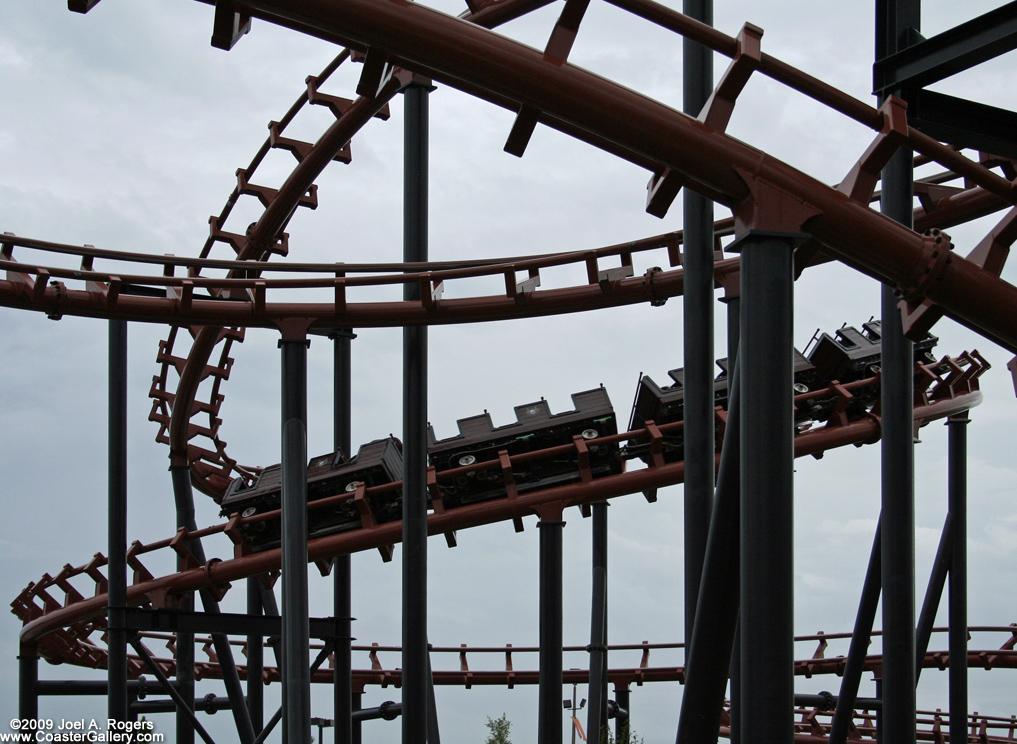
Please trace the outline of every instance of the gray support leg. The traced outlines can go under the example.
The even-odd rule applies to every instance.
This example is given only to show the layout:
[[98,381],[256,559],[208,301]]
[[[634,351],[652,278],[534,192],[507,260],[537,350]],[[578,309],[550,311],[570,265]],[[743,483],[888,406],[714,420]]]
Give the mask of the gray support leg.
[[[256,735],[263,729],[264,721],[264,684],[263,680],[264,658],[264,638],[259,635],[247,635],[247,703],[253,730]],[[258,577],[248,577],[247,582],[247,614],[252,615],[260,615],[262,611],[260,582]]]
[[281,493],[282,575],[282,658],[283,736],[285,744],[304,744],[311,739],[310,708],[309,625],[307,564],[307,480],[306,431],[307,339],[284,339],[279,342],[282,350],[282,489]]
[[738,239],[742,255],[742,306],[739,362],[741,406],[741,556],[742,720],[753,741],[790,743],[793,738],[793,376],[792,312],[793,306],[792,236],[752,231]]
[[949,511],[952,517],[953,535],[948,602],[949,606],[949,705],[950,715],[949,728],[951,741],[964,741],[967,735],[968,688],[967,645],[967,466],[967,426],[969,419],[965,412],[949,418]]
[[[352,587],[351,558],[348,554],[335,557],[333,564],[334,615],[337,625],[337,636],[334,640],[334,735],[336,744],[352,744],[352,650],[351,593]],[[334,349],[334,395],[333,399],[334,419],[334,448],[341,449],[348,458],[352,454],[351,389],[351,343],[354,336],[350,329],[340,329],[333,335]]]
[[538,526],[540,533],[539,630],[539,677],[538,744],[562,744],[562,700],[561,695],[563,680],[562,623],[562,590],[563,530],[565,523],[558,515],[558,519],[546,519],[542,516]]
[[[691,639],[706,550],[714,490],[715,444],[713,383],[715,371],[713,334],[714,330],[713,205],[707,198],[686,188],[683,192],[684,210],[684,254],[685,286],[683,299],[685,394],[684,430],[685,475],[684,484],[684,562],[685,640]],[[694,41],[683,39],[683,112],[697,117],[710,95],[713,87],[713,52]],[[713,0],[683,0],[684,13],[707,24],[712,24]]]
[[591,634],[589,660],[589,696],[587,734],[593,742],[599,742],[600,732],[606,724],[607,708],[607,681],[605,672],[607,659],[607,600],[608,502],[600,502],[592,505],[593,535],[592,560],[593,568],[591,622]]
[[[424,744],[427,737],[429,675],[427,621],[427,496],[426,489],[427,327],[404,327],[403,444],[404,468],[403,491],[402,592],[403,622],[402,631],[403,699],[402,744]],[[403,91],[406,110],[404,140],[404,260],[410,262],[427,261],[428,191],[428,85],[412,84]],[[420,300],[420,287],[416,284],[404,285],[404,300]]]
[[22,719],[38,719],[38,666],[39,658],[36,644],[21,644],[19,648],[19,703],[18,716]]
[[[914,744],[916,730],[915,597],[913,407],[913,343],[904,337],[897,296],[885,285],[882,289],[882,425],[882,551],[883,701],[882,717],[886,744]],[[883,172],[884,211],[893,216],[911,216],[911,152],[900,151]]]
[[127,584],[126,550],[127,546],[127,321],[111,320],[109,324],[109,388],[108,533],[108,679],[109,683],[108,706],[108,718],[126,722],[128,715],[127,676],[127,633],[125,616]]

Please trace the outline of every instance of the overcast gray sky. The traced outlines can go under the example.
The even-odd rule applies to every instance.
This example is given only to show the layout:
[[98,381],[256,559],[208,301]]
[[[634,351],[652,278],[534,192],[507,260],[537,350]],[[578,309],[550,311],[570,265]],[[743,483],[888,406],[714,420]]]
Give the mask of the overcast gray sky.
[[[265,137],[267,123],[287,111],[307,76],[318,73],[337,52],[336,48],[259,22],[229,54],[209,47],[213,9],[183,0],[105,0],[86,17],[69,13],[63,0],[8,0],[0,5],[0,230],[45,240],[156,254],[195,255],[236,180]],[[30,581],[106,550],[105,477],[106,323],[68,317],[56,323],[37,315],[0,308],[3,367],[0,388],[0,490],[6,525],[0,533],[0,595],[9,601]],[[680,199],[663,222],[644,214],[646,172],[541,127],[521,160],[501,152],[514,115],[441,87],[431,97],[431,255],[433,259],[523,254],[595,247],[681,228]],[[681,366],[681,301],[675,298],[661,308],[637,307],[546,319],[430,330],[430,418],[440,439],[456,433],[455,420],[489,410],[496,426],[513,421],[512,406],[547,397],[554,412],[571,409],[569,394],[604,384],[624,422],[641,370],[662,382],[668,369]],[[797,463],[795,530],[796,633],[850,631],[879,506],[878,446],[838,451]],[[1014,573],[1017,539],[1012,432],[1017,410],[1005,352],[945,319],[936,328],[942,354],[978,348],[995,366],[983,379],[985,402],[971,417],[970,624],[974,626],[1017,622]],[[435,646],[537,644],[537,543],[534,516],[518,536],[507,523],[461,533],[453,551],[439,538],[430,542],[430,637]],[[319,180],[319,208],[298,213],[289,227],[292,258],[304,261],[399,261],[401,254],[401,100],[395,99],[391,121],[374,123],[354,140],[352,165],[333,165]],[[613,501],[611,513],[610,634],[612,643],[682,640],[681,488],[675,486],[650,505],[638,494]],[[873,10],[867,3],[717,2],[715,25],[733,36],[746,20],[764,28],[763,50],[869,101]],[[831,184],[840,180],[871,140],[871,133],[756,75],[737,105],[729,132]],[[569,60],[680,109],[681,41],[600,2],[590,7]],[[166,449],[155,443],[148,396],[162,327],[130,326],[130,537],[148,542],[172,534],[174,521]],[[259,330],[237,349],[234,375],[225,388],[223,436],[240,461],[261,466],[279,461],[277,336]],[[354,443],[400,432],[400,332],[365,329],[354,343]],[[815,330],[862,323],[879,311],[878,286],[841,265],[810,270],[796,285],[796,346],[803,347]],[[485,716],[509,715],[517,743],[536,739],[536,688],[438,690],[441,733],[452,744],[483,741]],[[399,643],[399,551],[388,565],[375,552],[354,556],[354,632],[360,642]],[[918,587],[920,603],[946,510],[946,427],[927,426],[916,450]],[[589,524],[576,510],[565,517],[565,643],[584,645],[589,633]],[[632,690],[633,727],[650,742],[673,738],[681,688],[665,684]],[[939,85],[939,89],[1015,110],[1011,55]],[[319,338],[310,347],[310,453],[330,450],[330,348]],[[971,709],[996,715],[1017,713],[1017,672],[972,672]],[[18,620],[0,614],[0,724],[16,714]],[[923,30],[930,36],[998,4],[926,2]],[[500,31],[543,47],[560,3]],[[105,700],[43,700],[43,716],[105,717]],[[947,707],[945,673],[926,672],[918,698],[924,708]],[[951,231],[959,251],[966,253],[993,224],[992,219]],[[312,570],[312,615],[330,615],[329,585]],[[371,741],[398,742],[398,723],[370,723]],[[293,131],[312,141],[329,119],[307,117]],[[840,679],[798,680],[798,691],[837,690]],[[328,91],[350,97],[358,69],[340,76]],[[283,154],[265,170],[268,186],[291,166]],[[327,692],[316,690],[311,714],[331,717]],[[217,509],[205,498],[198,505],[198,524],[215,522]],[[44,679],[96,675],[42,665]],[[371,689],[365,705],[398,698],[398,691]],[[458,668],[455,655],[434,659],[434,668]],[[651,664],[679,665],[680,654],[661,654]],[[250,219],[243,206],[231,228],[239,233]],[[228,742],[226,715],[210,721]],[[208,543],[209,556],[228,554],[228,545]],[[583,654],[565,658],[566,667],[586,665]],[[161,716],[156,730],[171,732],[172,717]],[[536,658],[516,661],[516,668],[536,668]],[[240,610],[242,588],[228,597]],[[638,654],[611,663],[637,665]]]

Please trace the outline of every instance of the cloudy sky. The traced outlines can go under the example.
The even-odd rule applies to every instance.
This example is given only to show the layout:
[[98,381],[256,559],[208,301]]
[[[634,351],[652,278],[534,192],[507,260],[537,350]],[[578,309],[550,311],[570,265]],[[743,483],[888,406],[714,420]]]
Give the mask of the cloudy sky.
[[[259,23],[229,54],[209,47],[212,8],[183,0],[105,0],[86,17],[69,13],[61,0],[8,0],[0,5],[0,231],[52,241],[155,254],[197,255],[207,233],[207,216],[217,213],[265,136],[267,122],[281,117],[298,95],[306,76],[318,73],[338,51],[327,44]],[[0,538],[0,595],[10,601],[30,581],[106,550],[105,473],[106,324],[68,317],[56,323],[39,315],[0,309],[0,497],[6,519]],[[440,86],[431,97],[431,258],[517,255],[598,247],[681,228],[680,199],[663,222],[643,213],[647,172],[541,127],[521,160],[501,152],[514,115]],[[682,361],[681,300],[660,308],[636,307],[554,318],[430,330],[430,418],[440,439],[456,433],[455,420],[489,410],[497,426],[513,421],[512,406],[546,397],[554,412],[571,409],[570,394],[604,384],[624,421],[641,371],[660,381]],[[850,631],[878,510],[878,447],[865,447],[798,462],[796,480],[796,633]],[[948,320],[936,326],[940,354],[978,348],[995,366],[983,379],[985,402],[971,417],[969,551],[972,626],[1017,623],[1014,583],[1017,531],[1011,439],[1017,404],[1005,365],[1010,355]],[[521,535],[502,524],[462,533],[453,551],[439,538],[430,542],[430,637],[435,646],[537,644],[537,543],[534,516]],[[303,261],[400,261],[401,101],[396,99],[390,122],[376,122],[355,139],[350,166],[333,165],[319,180],[319,208],[299,212],[289,227],[292,258]],[[675,486],[650,505],[639,494],[615,500],[611,511],[611,642],[682,640],[681,488]],[[764,28],[763,50],[869,101],[873,11],[862,3],[717,3],[715,23],[733,36],[746,20]],[[871,133],[757,75],[739,100],[729,132],[831,184],[840,180],[871,140]],[[681,41],[602,3],[591,5],[569,60],[680,109]],[[148,542],[172,534],[174,520],[166,449],[155,443],[148,396],[162,327],[130,326],[130,537]],[[277,335],[256,330],[237,351],[233,378],[226,386],[223,433],[233,457],[258,466],[279,461]],[[400,432],[400,332],[363,329],[354,343],[354,442]],[[803,348],[815,330],[860,324],[879,311],[877,284],[835,264],[810,271],[796,284],[796,345]],[[508,713],[516,741],[535,740],[536,689],[439,689],[441,733],[452,744],[483,741],[485,717]],[[354,633],[361,642],[399,643],[399,548],[393,563],[383,564],[376,552],[354,556]],[[916,453],[918,594],[922,597],[945,513],[946,431],[939,422],[924,429]],[[565,643],[588,643],[590,525],[577,511],[565,516]],[[673,738],[681,692],[677,685],[656,685],[632,691],[633,726],[649,742]],[[310,453],[330,450],[330,348],[318,339],[310,347]],[[1017,108],[1009,55],[936,88],[1012,109]],[[971,709],[1005,717],[1017,712],[1014,671],[972,672]],[[0,615],[0,723],[16,713],[18,620]],[[929,36],[997,5],[992,2],[948,3],[927,1],[923,29]],[[556,4],[500,31],[541,48],[560,8]],[[43,716],[105,717],[105,700],[42,701]],[[946,707],[945,673],[926,672],[918,697],[924,708]],[[991,218],[950,233],[965,254],[994,223]],[[330,614],[329,582],[312,578],[311,614]],[[295,121],[293,133],[313,142],[330,120],[311,116]],[[267,163],[263,183],[275,186],[293,164],[283,155]],[[371,741],[398,742],[399,725],[371,723]],[[351,96],[358,69],[339,74],[328,92]],[[42,665],[42,678],[95,677],[91,673]],[[839,679],[798,681],[801,692],[838,688]],[[331,717],[326,690],[316,690],[311,714]],[[206,499],[198,504],[198,524],[215,522],[217,509]],[[240,233],[256,212],[243,204],[230,228]],[[398,691],[371,689],[364,705],[398,698]],[[208,725],[229,741],[227,716],[218,715]],[[435,658],[434,668],[458,668],[456,655]],[[681,655],[661,653],[651,664],[677,665]],[[225,555],[229,546],[209,542],[208,555]],[[581,654],[565,657],[566,668],[586,665]],[[172,718],[162,716],[156,730],[171,732]],[[438,9],[458,14],[460,7],[444,1]],[[611,661],[634,667],[639,655]],[[660,254],[636,271],[667,260]],[[241,590],[228,597],[240,609]]]

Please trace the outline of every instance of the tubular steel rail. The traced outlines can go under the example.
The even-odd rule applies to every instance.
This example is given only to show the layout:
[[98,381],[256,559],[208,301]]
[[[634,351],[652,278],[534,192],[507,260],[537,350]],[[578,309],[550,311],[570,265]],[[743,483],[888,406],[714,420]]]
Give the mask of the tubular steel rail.
[[[555,503],[572,506],[679,483],[684,476],[684,462],[665,463],[661,450],[664,434],[681,429],[681,421],[600,438],[604,444],[639,439],[649,439],[649,463],[645,469],[592,479],[585,443],[581,436],[568,445],[501,458],[437,473],[430,467],[427,485],[434,509],[428,517],[428,534],[439,534],[528,515],[540,504]],[[246,518],[234,513],[227,522],[191,532],[181,527],[173,537],[145,545],[135,541],[127,552],[127,563],[133,571],[133,584],[127,588],[128,604],[171,608],[182,593],[208,588],[223,596],[234,580],[279,571],[281,548],[251,553],[240,534],[242,523],[279,518],[278,510]],[[24,623],[22,642],[38,642],[41,653],[50,659],[96,667],[101,655],[89,636],[105,627],[107,577],[101,571],[107,560],[97,553],[90,562],[77,567],[67,565],[55,576],[46,575],[30,585],[12,602],[13,611]],[[970,409],[981,401],[977,380],[987,367],[976,352],[930,364],[921,364],[923,384],[916,391],[915,421],[926,422]],[[327,573],[328,559],[336,555],[387,546],[401,541],[402,521],[379,523],[373,515],[367,494],[374,496],[398,491],[401,481],[369,488],[360,482],[356,491],[316,500],[308,505],[309,510],[324,508],[344,500],[352,500],[361,516],[361,529],[312,539],[308,542],[308,561],[318,562]],[[834,415],[826,425],[801,431],[795,438],[795,456],[816,455],[838,446],[876,442],[880,434],[880,418],[871,412],[855,422]],[[527,461],[575,450],[581,481],[518,495],[512,476],[513,468]],[[506,478],[505,498],[446,509],[438,484],[467,471],[500,470]],[[212,559],[201,566],[187,547],[190,540],[224,533],[234,544],[234,558],[227,560]],[[188,569],[158,577],[143,564],[142,556],[169,551]],[[854,389],[875,383],[875,377],[842,386],[836,382],[827,389],[801,394],[800,401],[817,396],[835,396],[846,404]],[[92,581],[91,597],[70,582],[75,577]],[[934,370],[945,362],[951,370],[944,378]],[[717,410],[720,426],[726,424],[726,412]],[[53,597],[49,590],[63,591],[63,602]]]
[[[287,224],[297,209],[317,206],[315,179],[330,162],[350,162],[350,139],[373,118],[386,118],[388,102],[405,84],[422,75],[518,113],[505,149],[521,157],[535,125],[542,123],[650,171],[647,211],[662,217],[685,184],[732,209],[735,218],[718,222],[717,237],[752,229],[804,233],[812,237],[796,250],[797,269],[833,258],[896,288],[907,325],[918,334],[945,314],[1013,352],[1017,347],[1017,288],[999,278],[1017,232],[1017,169],[1012,161],[984,156],[974,161],[908,126],[903,104],[892,98],[878,110],[760,51],[761,30],[748,24],[734,38],[650,0],[608,0],[613,5],[732,59],[698,120],[567,62],[587,4],[568,0],[572,21],[558,20],[542,53],[489,30],[548,4],[548,0],[475,1],[458,20],[415,3],[362,0],[252,0],[243,4],[252,16],[347,46],[319,75],[312,77],[247,167],[237,171],[237,185],[211,227],[198,259],[148,256],[53,244],[6,235],[0,241],[0,304],[60,316],[68,314],[169,324],[151,394],[159,441],[169,444],[172,464],[190,466],[194,484],[218,498],[235,473],[249,479],[258,469],[236,464],[220,438],[222,386],[232,371],[231,349],[249,327],[319,329],[442,324],[546,315],[642,302],[656,305],[682,293],[681,232],[577,253],[416,265],[268,263],[288,253]],[[874,140],[837,186],[828,186],[724,133],[737,99],[753,72],[759,72],[873,130]],[[222,595],[239,577],[271,575],[279,569],[279,550],[250,554],[239,535],[239,514],[227,522],[146,545],[134,542],[127,556],[135,577],[127,595],[130,605],[169,606],[185,592],[207,587]],[[90,562],[31,583],[11,605],[25,624],[21,640],[35,642],[48,660],[103,667],[106,652],[90,638],[106,628],[106,559],[98,553]],[[431,534],[520,517],[549,502],[577,505],[682,481],[684,465],[653,458],[646,469],[522,495],[512,493],[511,463],[553,450],[471,466],[501,468],[509,485],[505,499],[446,510],[436,483],[457,471],[429,477]],[[882,165],[903,146],[947,171],[914,184],[922,205],[915,215],[916,233],[870,209]],[[914,417],[926,421],[968,409],[980,401],[976,383],[985,363],[974,351],[959,358],[946,380],[927,369]],[[310,541],[309,560],[389,545],[400,540],[401,522],[375,523],[362,485],[353,498],[362,515],[363,529]],[[803,432],[795,438],[795,456],[879,439],[880,419],[872,415]],[[1005,216],[966,257],[959,256],[941,230],[1005,208]],[[286,128],[306,106],[325,106],[336,119],[314,144],[285,137]],[[292,152],[298,164],[278,189],[254,182],[258,168],[272,148]],[[189,540],[221,533],[233,540],[235,557],[199,564],[186,546]],[[354,302],[360,289],[400,283],[420,284],[420,302]],[[364,62],[355,100],[321,92],[340,64]],[[972,716],[972,736],[985,741],[1014,740],[1014,721]],[[543,268],[574,264],[586,273],[586,283],[539,290]],[[483,276],[504,276],[504,294],[454,297],[457,282]],[[824,711],[803,709],[795,732],[801,741],[825,741]],[[969,652],[969,666],[1015,666],[1013,637],[999,650]],[[258,199],[264,211],[250,228],[226,227],[242,196]],[[186,569],[156,578],[140,557],[159,551],[181,559]],[[69,255],[78,265],[64,267],[18,262],[14,250]],[[486,672],[469,671],[464,648],[459,673],[434,672],[437,683],[484,684]],[[634,275],[633,255],[665,249],[668,267]],[[817,657],[795,664],[800,675],[843,671],[842,660]],[[285,288],[327,293],[327,301],[269,301]],[[939,715],[930,712],[919,719],[921,740],[942,741]],[[718,286],[738,270],[738,259],[720,257],[714,268]],[[656,443],[671,424],[615,436],[615,442],[641,435]],[[647,644],[642,665],[636,670],[613,670],[638,682],[649,672]],[[530,683],[509,665],[494,684]],[[396,673],[374,668],[359,680],[394,680]],[[218,668],[212,653],[195,673],[214,677]],[[215,244],[225,244],[237,260],[211,259]],[[859,735],[871,735],[871,717],[860,716],[854,726]],[[198,400],[199,382],[213,378],[206,399]],[[925,665],[943,666],[944,654],[930,653]],[[139,273],[121,272],[122,265],[141,265]],[[174,660],[158,660],[168,672]],[[225,271],[224,279],[201,273]]]

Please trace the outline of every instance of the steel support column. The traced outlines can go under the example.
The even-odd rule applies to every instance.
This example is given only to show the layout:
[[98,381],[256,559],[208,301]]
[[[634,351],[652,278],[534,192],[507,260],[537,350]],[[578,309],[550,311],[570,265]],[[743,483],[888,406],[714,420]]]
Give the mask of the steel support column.
[[592,504],[592,582],[591,635],[589,654],[589,701],[587,727],[588,737],[599,744],[602,730],[607,726],[607,611],[608,507],[607,501]]
[[717,741],[739,615],[739,585],[740,561],[739,550],[740,528],[740,440],[741,396],[740,375],[737,365],[731,371],[728,415],[722,450],[716,497],[712,515],[703,575],[703,590],[700,594],[693,634],[686,655],[686,681],[680,713],[677,744],[700,744]]
[[[427,495],[426,491],[427,357],[427,326],[403,328],[403,456],[404,460],[402,562],[402,697],[402,744],[424,744],[427,738],[427,713],[430,678],[428,670],[427,600]],[[404,242],[404,262],[426,262],[428,255],[428,98],[431,87],[414,82],[405,89],[403,238]],[[404,301],[421,300],[421,287],[417,284],[405,284]]]
[[[244,744],[251,744],[255,737],[242,686],[228,637],[220,632],[211,635],[227,694],[233,702],[231,706],[240,742]],[[190,468],[186,465],[173,465],[170,469],[176,507],[177,524],[193,532],[196,528],[194,513],[193,491],[190,479]],[[183,651],[185,661],[189,658],[182,683],[190,681],[192,694],[180,697],[186,701],[193,700],[193,634],[191,634],[191,643],[188,650]],[[193,716],[181,708],[176,718],[184,720],[178,729],[178,735],[186,735],[188,744],[193,741]],[[218,601],[211,591],[206,589],[199,592],[204,613],[218,614],[220,610]],[[187,542],[186,547],[199,564],[205,565],[205,554],[199,538]]]
[[949,709],[950,713],[949,732],[951,741],[964,741],[967,736],[968,683],[967,650],[967,466],[967,426],[969,419],[965,412],[949,418],[947,422],[949,429],[949,470],[948,474],[949,502],[949,512],[952,520],[953,534],[948,602],[949,606]]
[[[740,337],[740,280],[737,274],[727,280],[724,285],[725,294],[722,300],[727,307],[727,349],[730,391],[737,390],[732,379],[737,362]],[[729,709],[730,723],[730,744],[741,744],[742,738],[741,713],[741,645],[740,632],[736,623],[729,673],[730,683],[730,705]],[[740,597],[740,570],[735,570],[731,590],[736,597]],[[732,526],[735,536],[740,535],[740,514],[739,523]],[[740,448],[740,444],[734,443],[736,453]],[[740,500],[740,494],[734,497]]]
[[923,661],[927,652],[950,566],[953,536],[952,515],[948,512],[944,524],[932,569],[929,582],[917,624],[915,644],[916,687],[920,679]]
[[[684,569],[685,639],[687,644],[692,635],[709,530],[714,487],[715,445],[713,381],[715,372],[714,341],[713,203],[703,196],[686,188],[683,192],[684,265],[685,279],[683,302],[684,390]],[[683,41],[683,112],[694,116],[698,115],[710,96],[713,86],[713,51],[685,37]],[[712,24],[713,0],[683,0],[684,14],[708,24]]]
[[846,744],[865,660],[870,641],[881,590],[881,517],[877,524],[857,612],[837,703],[830,731],[829,740],[830,744]]
[[[264,658],[264,639],[262,635],[251,634],[247,635],[247,706],[255,736],[262,731],[264,724],[264,684],[263,680]],[[247,578],[247,614],[252,615],[260,615],[262,611],[260,579],[256,576]]]
[[[334,706],[334,735],[336,744],[350,744],[352,737],[352,614],[351,593],[352,589],[351,556],[347,554],[335,557],[333,563],[334,614],[337,630],[334,642],[334,667],[333,684]],[[346,457],[352,457],[351,396],[351,346],[354,335],[351,329],[339,329],[333,335],[333,424],[334,448],[342,450]]]
[[[195,662],[194,633],[189,631],[178,631],[176,639],[176,678],[181,697],[186,703],[191,704],[195,698],[194,689],[195,685],[194,666]],[[171,465],[170,472],[176,510],[176,528],[194,529],[195,519],[192,488],[190,482],[190,467],[186,465]],[[193,744],[195,735],[192,722],[193,716],[186,710],[176,710],[176,744]],[[181,602],[181,610],[193,611],[194,601],[193,593],[189,593]],[[181,556],[178,560],[178,568],[182,570],[184,566],[184,560]],[[193,555],[193,546],[188,546]]]
[[127,322],[119,320],[110,320],[109,325],[108,389],[108,630],[107,636],[109,693],[108,698],[108,718],[126,722],[128,714],[127,679],[127,632],[124,614],[127,601],[127,566],[126,561],[127,539]]
[[793,247],[796,235],[750,231],[736,242],[742,253],[741,270],[742,310],[739,360],[741,420],[741,585],[740,620],[742,647],[742,719],[751,730],[753,742],[791,742],[793,738],[793,347]]
[[[351,738],[351,744],[362,744],[362,733],[361,720],[354,715]],[[352,695],[352,703],[351,707],[354,714],[362,709],[363,690],[358,691],[354,691]]]
[[308,340],[304,338],[283,338],[280,342],[282,361],[281,421],[282,425],[281,482],[282,656],[283,744],[303,744],[311,738],[310,704],[308,580],[307,575],[308,562],[306,421],[307,357]]
[[[914,744],[916,735],[915,606],[913,447],[913,344],[904,337],[897,297],[889,286],[883,285],[881,299],[882,333],[881,385],[882,452],[882,604],[883,650],[881,727],[884,744]],[[876,64],[914,42],[921,27],[921,0],[876,0]],[[911,228],[913,217],[913,156],[909,150],[897,150],[882,172],[881,211],[894,220]],[[885,94],[903,92],[890,89]]]
[[538,523],[539,539],[539,681],[538,744],[562,744],[561,695],[563,680],[562,611],[562,592],[563,530],[565,522],[560,519],[560,511],[555,515],[542,515]]
[[31,720],[38,718],[38,671],[39,659],[37,645],[26,643],[19,646],[19,699],[18,718]]
[[623,718],[618,716],[615,720],[615,741],[619,744],[626,744],[629,740],[631,730],[630,723],[631,716],[630,697],[630,688],[628,682],[620,682],[615,684],[615,701],[619,707],[629,712],[629,715]]

